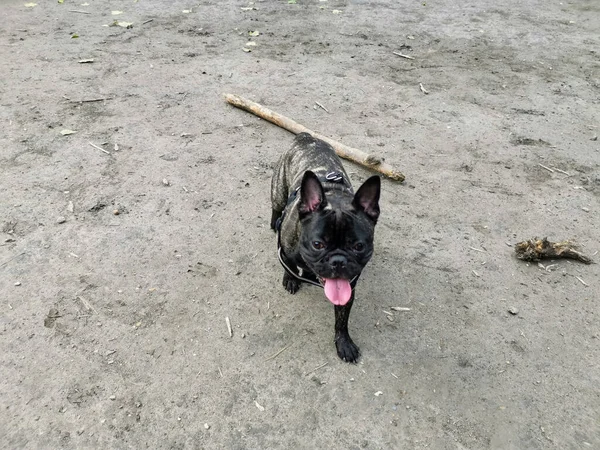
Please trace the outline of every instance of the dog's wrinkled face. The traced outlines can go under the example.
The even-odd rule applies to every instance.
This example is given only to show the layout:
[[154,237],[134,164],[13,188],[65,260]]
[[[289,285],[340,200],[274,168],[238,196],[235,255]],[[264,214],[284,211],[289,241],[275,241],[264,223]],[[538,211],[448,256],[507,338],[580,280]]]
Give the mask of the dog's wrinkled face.
[[305,173],[300,192],[301,197],[299,209],[302,228],[300,238],[300,253],[308,268],[319,277],[324,285],[326,297],[335,305],[345,305],[350,299],[352,289],[349,283],[359,275],[372,256],[374,229],[379,213],[380,178],[376,176],[369,179],[365,182],[350,201],[347,196],[332,194],[327,198],[318,179],[311,171]]

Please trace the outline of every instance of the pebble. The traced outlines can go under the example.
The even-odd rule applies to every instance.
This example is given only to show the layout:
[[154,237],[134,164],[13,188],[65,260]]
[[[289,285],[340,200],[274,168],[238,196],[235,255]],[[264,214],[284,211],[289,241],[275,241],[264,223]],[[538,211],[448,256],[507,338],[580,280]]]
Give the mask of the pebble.
[[207,422],[206,424],[205,422],[204,427],[206,430],[210,429],[210,426]]
[[508,312],[512,315],[517,315],[519,312],[517,308],[512,307],[508,309]]
[[121,212],[117,209],[115,209],[114,211],[113,209],[113,214],[115,215],[119,215],[120,213]]
[[165,178],[162,181],[163,185],[166,186],[170,186],[170,182]]
[[21,282],[19,281],[18,281],[14,283],[14,286],[21,286]]
[[115,400],[116,398],[116,396],[115,395],[111,395],[109,398],[111,399],[109,400]]
[[61,216],[57,218],[57,223],[60,224],[64,223],[66,222],[66,218],[63,216]]

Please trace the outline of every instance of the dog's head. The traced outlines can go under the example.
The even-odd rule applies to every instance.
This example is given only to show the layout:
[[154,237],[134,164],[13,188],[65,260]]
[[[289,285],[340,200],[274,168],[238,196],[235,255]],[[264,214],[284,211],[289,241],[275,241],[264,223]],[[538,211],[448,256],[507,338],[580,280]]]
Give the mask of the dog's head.
[[353,198],[336,191],[326,197],[320,181],[313,172],[307,171],[304,175],[300,190],[299,214],[301,223],[300,246],[300,254],[310,270],[316,274],[324,285],[326,297],[335,305],[345,305],[351,297],[351,280],[358,276],[372,256],[374,229],[379,216],[380,179],[377,175],[370,178],[358,189]]

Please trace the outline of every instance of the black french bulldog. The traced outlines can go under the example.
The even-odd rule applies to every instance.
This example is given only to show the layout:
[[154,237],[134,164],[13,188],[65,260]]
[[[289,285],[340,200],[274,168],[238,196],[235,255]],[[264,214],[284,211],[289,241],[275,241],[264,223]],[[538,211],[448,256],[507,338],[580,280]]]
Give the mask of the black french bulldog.
[[340,159],[329,144],[306,133],[299,133],[295,139],[293,146],[281,156],[273,174],[271,190],[272,209],[271,228],[278,232],[278,256],[284,268],[283,285],[290,294],[297,293],[301,281],[323,287],[327,298],[334,304],[335,316],[335,340],[338,356],[346,362],[356,362],[360,354],[359,349],[353,342],[348,333],[348,320],[354,299],[354,287],[363,269],[372,256],[374,229],[379,216],[380,180],[379,176],[372,176],[361,186],[355,194]]

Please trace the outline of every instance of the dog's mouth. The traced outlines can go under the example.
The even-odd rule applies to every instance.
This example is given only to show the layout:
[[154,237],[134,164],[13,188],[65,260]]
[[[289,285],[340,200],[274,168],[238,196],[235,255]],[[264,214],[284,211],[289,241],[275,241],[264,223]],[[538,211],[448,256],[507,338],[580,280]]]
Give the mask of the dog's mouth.
[[325,294],[329,301],[338,306],[346,305],[350,299],[352,294],[352,288],[349,280],[340,278],[324,278],[318,277],[320,283],[323,285]]

